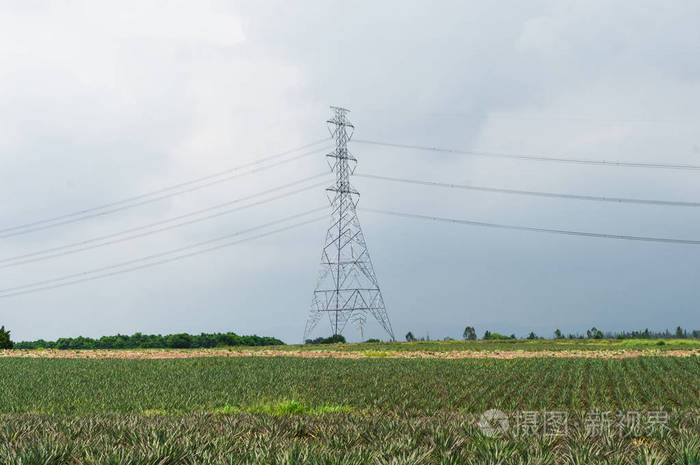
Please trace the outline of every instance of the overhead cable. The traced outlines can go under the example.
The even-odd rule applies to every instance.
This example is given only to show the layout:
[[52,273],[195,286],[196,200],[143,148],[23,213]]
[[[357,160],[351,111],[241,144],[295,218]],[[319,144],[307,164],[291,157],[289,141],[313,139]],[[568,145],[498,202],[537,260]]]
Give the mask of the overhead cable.
[[[37,291],[55,288],[129,272],[175,261],[231,246],[239,243],[264,237],[325,219],[326,216],[318,217],[246,238],[222,243],[191,252],[187,251],[239,236],[311,214],[328,208],[324,206],[286,217],[260,225],[208,240],[199,242],[185,246],[98,268],[54,278],[38,281],[29,284],[0,289],[0,298],[4,298]],[[180,255],[173,255],[180,252],[188,252]],[[141,264],[136,266],[129,265]]]
[[485,222],[477,221],[416,214],[385,210],[366,208],[360,210],[369,212],[400,217],[427,220],[482,227],[533,232],[557,234],[576,236],[633,241],[653,242],[677,244],[692,245],[700,245],[700,240],[690,240],[669,238],[625,235],[621,235],[568,230],[555,229],[532,227]]
[[[296,149],[283,152],[212,174],[115,201],[53,217],[0,229],[0,238],[5,238],[51,228],[128,209],[166,199],[175,196],[195,191],[241,177],[268,170],[318,153],[328,149],[327,147],[311,150],[276,162],[224,177],[219,179],[215,178],[272,160],[324,141],[325,139]],[[204,181],[209,181],[200,185]]]
[[[127,241],[147,236],[204,221],[278,200],[325,185],[325,181],[311,185],[252,203],[214,213],[206,216],[185,221],[154,229],[150,228],[180,220],[232,205],[309,181],[327,175],[323,173],[247,196],[163,220],[88,239],[12,257],[0,259],[0,269],[41,261]],[[136,234],[124,235],[138,231],[145,231]]]
[[499,152],[492,152],[468,150],[462,150],[430,146],[414,145],[358,139],[353,139],[354,142],[365,144],[381,146],[404,149],[408,149],[465,155],[495,158],[524,160],[546,162],[566,163],[609,166],[641,168],[674,169],[679,170],[700,170],[700,165],[633,162],[626,162],[602,160],[590,159],[578,159],[572,158],[554,157],[542,155],[528,155]]
[[535,191],[488,187],[463,184],[446,183],[442,182],[411,179],[376,175],[363,173],[353,174],[356,177],[389,181],[429,186],[470,190],[508,194],[522,195],[555,198],[590,201],[596,201],[618,203],[625,203],[651,205],[692,207],[700,207],[700,202],[672,201],[665,200],[645,199],[599,196],[570,194]]

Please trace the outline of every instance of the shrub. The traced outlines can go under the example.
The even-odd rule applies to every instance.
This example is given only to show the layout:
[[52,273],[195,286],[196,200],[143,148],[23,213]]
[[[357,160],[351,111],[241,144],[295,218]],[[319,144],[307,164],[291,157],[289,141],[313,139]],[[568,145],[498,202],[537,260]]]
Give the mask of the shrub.
[[329,344],[342,343],[346,343],[346,339],[341,334],[336,334],[327,338],[319,337],[315,339],[307,339],[304,343],[314,345],[321,344]]
[[491,333],[490,331],[486,331],[483,338],[485,340],[506,340],[511,339],[511,337],[497,333]]

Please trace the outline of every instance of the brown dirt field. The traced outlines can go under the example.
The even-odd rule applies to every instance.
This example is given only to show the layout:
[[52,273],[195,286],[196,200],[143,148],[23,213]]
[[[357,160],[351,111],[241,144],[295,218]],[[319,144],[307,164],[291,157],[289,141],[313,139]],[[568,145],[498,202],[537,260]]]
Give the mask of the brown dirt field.
[[450,352],[408,351],[384,351],[380,352],[344,351],[319,351],[239,350],[215,349],[146,349],[144,350],[0,350],[0,358],[60,358],[83,359],[175,359],[205,357],[282,357],[359,359],[366,358],[392,358],[453,359],[508,359],[546,357],[559,358],[598,358],[615,359],[634,358],[644,356],[673,357],[685,357],[700,356],[700,349],[661,351],[655,350],[601,351],[454,351]]

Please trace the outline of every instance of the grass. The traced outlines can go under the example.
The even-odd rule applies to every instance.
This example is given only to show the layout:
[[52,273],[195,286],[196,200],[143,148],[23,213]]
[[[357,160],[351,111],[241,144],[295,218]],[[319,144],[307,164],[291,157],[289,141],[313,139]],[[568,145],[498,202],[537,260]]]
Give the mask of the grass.
[[365,351],[367,352],[363,352],[363,355],[367,357],[382,357],[386,358],[387,357],[391,357],[395,356],[395,354],[391,352],[383,351]]
[[248,413],[269,415],[273,416],[296,415],[318,415],[330,413],[347,412],[351,412],[353,408],[342,405],[322,405],[317,407],[313,407],[295,400],[281,400],[260,402],[246,407],[242,407],[227,405],[223,407],[214,409],[212,413],[221,414],[231,414]]

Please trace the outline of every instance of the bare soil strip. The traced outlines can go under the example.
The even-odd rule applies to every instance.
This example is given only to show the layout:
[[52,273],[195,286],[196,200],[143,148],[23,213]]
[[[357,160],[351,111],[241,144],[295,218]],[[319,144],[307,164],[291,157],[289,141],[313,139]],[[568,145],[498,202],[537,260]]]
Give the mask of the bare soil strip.
[[358,359],[369,358],[388,358],[403,359],[410,358],[433,359],[509,359],[547,357],[556,358],[588,358],[621,359],[645,356],[666,357],[685,357],[700,356],[700,349],[658,351],[660,350],[647,350],[611,351],[607,350],[555,351],[459,351],[441,352],[419,351],[384,351],[380,352],[364,351],[319,351],[301,350],[297,351],[267,350],[190,349],[96,350],[50,350],[0,350],[0,358],[60,358],[83,359],[178,359],[204,357],[281,357]]

